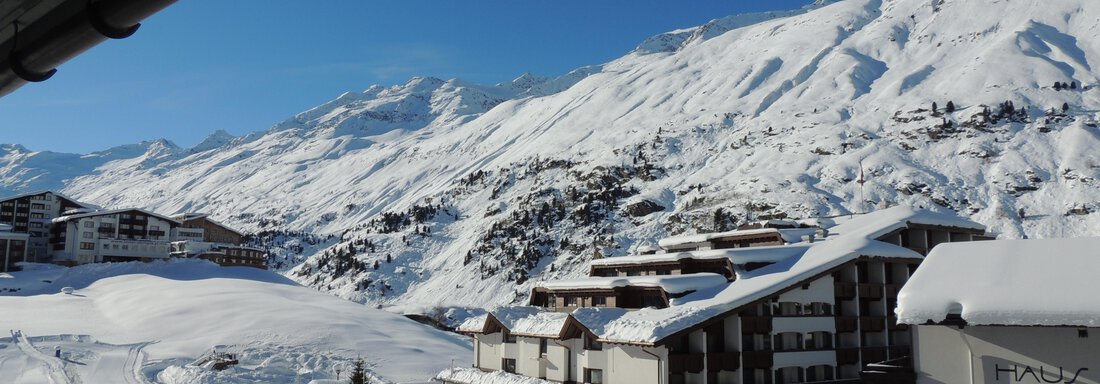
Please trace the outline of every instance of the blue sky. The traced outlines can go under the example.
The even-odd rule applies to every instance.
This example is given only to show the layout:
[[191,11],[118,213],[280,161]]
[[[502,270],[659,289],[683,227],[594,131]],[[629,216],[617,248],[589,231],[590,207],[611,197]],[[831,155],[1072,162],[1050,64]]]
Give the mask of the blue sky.
[[360,0],[182,0],[146,20],[137,34],[125,40],[107,41],[61,66],[56,76],[46,82],[28,85],[0,99],[0,143],[19,143],[33,150],[85,153],[144,140],[165,138],[187,148],[219,128],[237,135],[265,129],[297,113],[327,101],[346,91],[361,91],[373,84],[399,84],[414,76],[458,78],[481,83],[499,83],[529,71],[539,75],[559,75],[579,66],[606,62],[627,53],[648,36],[737,13],[796,8],[811,0],[701,0],[697,1],[607,0],[520,1],[516,0],[451,1],[439,0],[366,1]]

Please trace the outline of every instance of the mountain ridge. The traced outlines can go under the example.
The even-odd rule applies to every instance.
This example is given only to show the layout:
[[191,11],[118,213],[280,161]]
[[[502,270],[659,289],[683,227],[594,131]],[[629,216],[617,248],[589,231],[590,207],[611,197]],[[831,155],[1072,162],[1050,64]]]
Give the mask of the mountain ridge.
[[[168,212],[198,209],[249,232],[266,233],[260,241],[279,252],[279,268],[301,283],[364,303],[487,306],[522,301],[534,280],[584,275],[588,259],[627,255],[639,246],[668,235],[721,230],[756,219],[846,215],[888,205],[909,204],[957,211],[1008,237],[1094,236],[1100,208],[1100,155],[1088,149],[1100,145],[1098,76],[1092,67],[1100,53],[1085,42],[1100,38],[1094,20],[1100,16],[1100,5],[1061,0],[1043,3],[846,0],[817,6],[780,17],[736,16],[649,40],[617,60],[580,69],[554,79],[523,75],[509,83],[482,85],[423,77],[392,87],[373,86],[302,112],[266,131],[214,141],[223,145],[198,152],[178,151],[163,155],[104,161],[92,173],[76,174],[64,184],[66,193],[105,206],[141,206]],[[29,179],[16,171],[0,155],[0,183],[6,188]],[[1079,84],[1071,90],[1054,90],[1053,82]],[[854,181],[863,173],[868,182],[861,187]]]

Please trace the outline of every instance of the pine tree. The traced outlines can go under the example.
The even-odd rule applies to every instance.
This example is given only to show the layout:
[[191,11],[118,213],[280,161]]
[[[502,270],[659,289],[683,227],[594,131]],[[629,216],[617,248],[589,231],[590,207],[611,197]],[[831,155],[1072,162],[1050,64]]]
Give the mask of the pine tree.
[[366,384],[366,374],[364,365],[364,361],[360,357],[354,364],[349,379],[349,383],[354,384]]
[[1055,81],[1054,88],[1056,91],[1060,91],[1062,87],[1060,82],[1056,82]]
[[938,111],[938,106],[936,102],[932,102],[932,111],[933,113],[937,113]]
[[1062,107],[1062,109],[1063,113],[1068,112],[1069,108],[1069,107],[1068,103],[1064,103]]
[[945,108],[945,112],[947,113],[951,113],[955,112],[956,108],[953,102],[954,101],[948,101],[948,102]]
[[1078,84],[1074,81],[1073,80],[1070,84],[1070,89],[1076,90],[1078,88]]

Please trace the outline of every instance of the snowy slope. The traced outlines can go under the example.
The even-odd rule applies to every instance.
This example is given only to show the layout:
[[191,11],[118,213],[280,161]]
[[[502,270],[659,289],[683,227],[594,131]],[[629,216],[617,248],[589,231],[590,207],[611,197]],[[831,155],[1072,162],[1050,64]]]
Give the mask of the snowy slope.
[[[655,37],[621,58],[553,79],[525,75],[508,84],[486,86],[428,78],[347,94],[266,130],[234,139],[216,135],[211,145],[160,155],[111,160],[66,182],[65,192],[103,206],[143,206],[164,212],[203,211],[247,231],[304,232],[319,236],[302,254],[313,257],[287,274],[303,284],[371,304],[488,306],[520,301],[536,280],[583,275],[591,258],[623,255],[667,235],[724,230],[754,218],[831,216],[901,203],[956,210],[1008,238],[1095,235],[1100,221],[1100,152],[1098,72],[1091,66],[1100,60],[1100,3],[1063,0],[1040,2],[1006,1],[848,0],[783,14],[737,16]],[[18,165],[3,172],[9,190],[23,189]],[[1054,82],[1076,85],[1072,90],[1054,90]],[[860,162],[868,183],[859,188]]]
[[[53,346],[62,343],[71,355],[71,369],[86,382],[133,382],[134,365],[143,377],[171,383],[230,382],[294,382],[297,372],[311,372],[307,377],[326,378],[334,376],[332,368],[362,355],[373,375],[382,380],[400,382],[427,380],[457,359],[457,364],[465,365],[470,354],[469,344],[459,336],[432,329],[400,316],[368,308],[300,286],[277,274],[244,267],[222,268],[203,260],[171,263],[91,265],[61,270],[50,285],[28,287],[16,293],[22,296],[0,296],[0,307],[4,308],[0,328],[22,330],[32,344],[52,355]],[[219,352],[234,353],[240,361],[240,366],[217,374],[184,366],[219,345]],[[26,353],[0,347],[0,377],[26,375],[36,364],[5,365],[3,361],[25,359]],[[29,271],[27,278],[16,272],[8,280],[41,278],[43,271]],[[63,285],[77,288],[73,295],[57,293]],[[109,380],[88,380],[91,376]],[[2,280],[0,285],[16,283]]]

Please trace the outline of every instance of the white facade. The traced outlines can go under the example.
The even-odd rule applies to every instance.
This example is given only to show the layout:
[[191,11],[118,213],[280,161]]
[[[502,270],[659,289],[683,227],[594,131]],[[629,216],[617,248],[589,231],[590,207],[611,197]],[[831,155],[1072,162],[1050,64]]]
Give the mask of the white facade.
[[1100,328],[1066,327],[990,326],[966,326],[961,329],[955,326],[937,325],[918,325],[914,332],[915,368],[917,372],[917,383],[937,384],[958,383],[1071,383],[1094,384],[1100,381]]
[[[662,384],[666,382],[668,353],[665,347],[645,347],[617,344],[602,344],[599,350],[585,350],[584,340],[580,337],[561,340],[546,338],[516,336],[513,342],[504,342],[503,332],[475,335],[475,365],[486,370],[502,370],[514,363],[516,374],[559,382],[589,382],[593,375],[598,375],[604,383],[617,384]],[[545,354],[541,351],[545,344]]]
[[56,224],[65,226],[63,241],[55,245],[53,256],[55,262],[65,262],[77,264],[130,259],[137,260],[164,259],[169,257],[172,228],[178,224],[164,218],[137,210],[126,210],[84,214],[59,218]]

